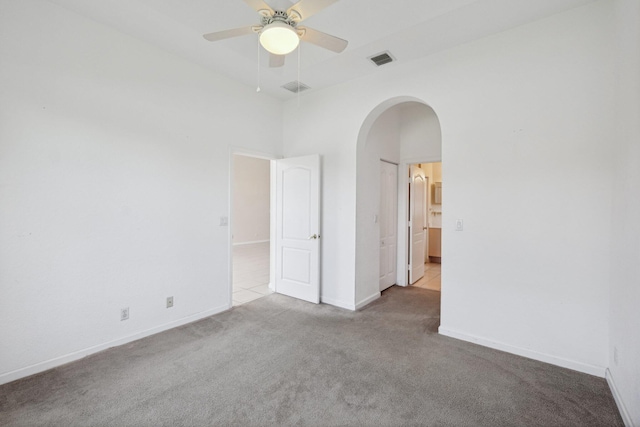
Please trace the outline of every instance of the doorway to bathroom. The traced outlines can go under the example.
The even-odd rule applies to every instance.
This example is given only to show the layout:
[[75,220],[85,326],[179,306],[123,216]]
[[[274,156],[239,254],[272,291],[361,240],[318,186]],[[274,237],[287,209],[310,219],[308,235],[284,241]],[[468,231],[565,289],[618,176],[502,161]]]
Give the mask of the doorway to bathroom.
[[408,169],[409,184],[408,193],[408,221],[407,236],[409,244],[407,284],[435,291],[441,291],[441,270],[442,254],[441,250],[442,206],[442,162],[437,162],[411,164]]

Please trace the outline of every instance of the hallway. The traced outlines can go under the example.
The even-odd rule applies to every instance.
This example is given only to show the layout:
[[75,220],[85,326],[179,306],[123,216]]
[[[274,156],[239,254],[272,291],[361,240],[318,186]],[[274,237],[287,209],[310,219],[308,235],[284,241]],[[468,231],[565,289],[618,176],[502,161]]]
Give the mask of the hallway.
[[254,300],[273,293],[268,287],[270,266],[269,263],[269,242],[262,242],[253,244],[235,245],[233,248],[233,306],[237,306]]
[[425,263],[425,272],[424,276],[412,285],[413,286],[434,291],[441,291],[441,263]]

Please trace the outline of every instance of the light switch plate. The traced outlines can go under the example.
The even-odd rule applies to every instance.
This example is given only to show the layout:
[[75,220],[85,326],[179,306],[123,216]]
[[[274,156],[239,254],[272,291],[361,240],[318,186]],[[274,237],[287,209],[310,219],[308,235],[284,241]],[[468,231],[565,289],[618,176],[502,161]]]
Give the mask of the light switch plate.
[[456,222],[456,231],[463,231],[463,220],[461,219],[457,219]]

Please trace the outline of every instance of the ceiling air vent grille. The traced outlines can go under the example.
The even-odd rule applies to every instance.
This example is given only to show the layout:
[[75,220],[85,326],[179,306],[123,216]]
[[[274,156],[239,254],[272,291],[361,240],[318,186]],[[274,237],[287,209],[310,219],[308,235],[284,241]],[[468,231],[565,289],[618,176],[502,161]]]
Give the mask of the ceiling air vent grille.
[[368,58],[369,59],[377,66],[380,66],[394,61],[395,59],[388,51],[380,53]]
[[283,88],[290,91],[294,93],[297,93],[305,91],[309,89],[310,89],[310,87],[298,81],[293,81],[291,82],[286,84],[281,87]]

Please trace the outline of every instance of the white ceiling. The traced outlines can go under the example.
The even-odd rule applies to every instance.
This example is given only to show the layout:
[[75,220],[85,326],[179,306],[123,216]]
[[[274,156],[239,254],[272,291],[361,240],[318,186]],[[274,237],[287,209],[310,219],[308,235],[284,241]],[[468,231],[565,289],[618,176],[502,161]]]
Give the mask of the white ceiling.
[[[307,43],[301,43],[300,62],[300,80],[315,90],[375,72],[378,68],[366,58],[388,49],[398,61],[382,67],[393,67],[438,51],[511,28],[593,1],[589,0],[341,0],[304,21],[304,25],[347,40],[350,44],[343,53],[337,54]],[[49,0],[93,19],[248,85],[257,87],[259,74],[261,90],[284,100],[295,95],[279,87],[298,78],[298,55],[295,51],[287,56],[285,66],[281,68],[268,68],[268,54],[262,49],[259,70],[257,34],[214,42],[203,40],[202,34],[260,23],[258,14],[241,0]],[[286,0],[264,0],[275,9],[285,9],[294,2]]]

